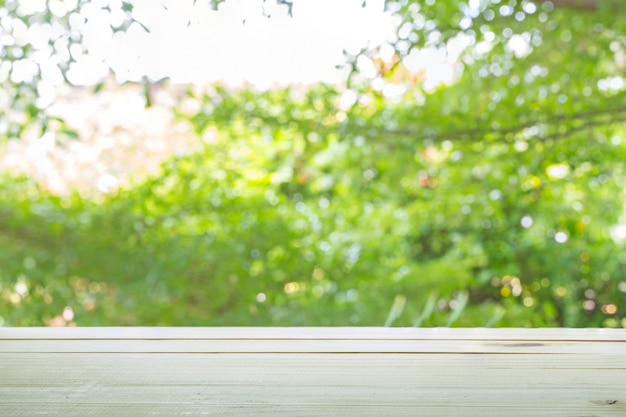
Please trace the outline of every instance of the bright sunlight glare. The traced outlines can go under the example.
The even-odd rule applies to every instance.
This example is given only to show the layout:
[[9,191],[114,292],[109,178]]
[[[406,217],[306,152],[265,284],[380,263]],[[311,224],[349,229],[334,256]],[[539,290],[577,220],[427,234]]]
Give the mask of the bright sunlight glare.
[[[72,27],[83,34],[84,44],[82,49],[69,51],[75,60],[68,74],[69,81],[76,85],[96,84],[110,66],[118,82],[138,81],[145,77],[153,81],[168,77],[174,83],[205,83],[219,80],[236,85],[246,82],[261,88],[269,88],[274,84],[340,82],[345,78],[346,71],[336,68],[345,61],[343,52],[356,53],[362,48],[382,44],[394,30],[389,15],[383,13],[384,5],[382,0],[369,0],[363,5],[363,0],[297,0],[293,2],[292,17],[288,13],[288,8],[273,1],[251,0],[226,0],[214,11],[206,1],[152,0],[133,0],[132,18],[136,21],[125,31],[114,32],[112,28],[121,23],[119,14],[122,4],[120,0],[95,0],[86,4],[76,16],[69,16]],[[102,9],[108,5],[111,10]]]

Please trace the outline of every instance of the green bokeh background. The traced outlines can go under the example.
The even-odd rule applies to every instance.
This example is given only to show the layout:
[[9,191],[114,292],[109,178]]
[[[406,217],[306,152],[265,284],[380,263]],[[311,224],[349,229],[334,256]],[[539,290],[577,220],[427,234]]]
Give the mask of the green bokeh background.
[[[362,51],[378,66],[380,79],[407,89],[401,100],[389,100],[355,68],[346,85],[260,91],[214,86],[203,93],[186,93],[202,104],[193,115],[172,107],[179,120],[189,124],[202,144],[199,151],[167,160],[159,173],[100,199],[78,194],[58,197],[28,178],[4,173],[0,180],[0,324],[6,326],[73,325],[276,325],[513,326],[626,327],[626,250],[615,232],[624,221],[626,89],[602,87],[625,76],[626,22],[608,1],[594,10],[563,7],[560,3],[538,2],[533,9],[526,1],[483,1],[475,13],[465,1],[406,1],[387,4],[410,29],[393,42],[398,63],[413,47],[442,47],[461,32],[473,40],[457,65],[457,81],[429,92],[400,65],[386,65],[373,50]],[[9,125],[4,140],[19,140],[20,132],[34,125],[49,129],[47,111],[34,106],[32,84],[11,84],[9,79],[3,87],[16,92],[12,109],[25,113],[27,122]],[[528,36],[533,51],[520,58],[506,45],[513,34]],[[337,104],[349,88],[358,100],[347,109]],[[30,24],[55,17],[48,14],[21,17]],[[488,38],[491,51],[479,54],[475,46]],[[211,128],[218,139],[206,143],[200,138]],[[475,14],[469,27],[458,23],[466,16]],[[63,123],[56,121],[57,130],[72,135]],[[0,8],[16,14],[10,5],[0,3]]]

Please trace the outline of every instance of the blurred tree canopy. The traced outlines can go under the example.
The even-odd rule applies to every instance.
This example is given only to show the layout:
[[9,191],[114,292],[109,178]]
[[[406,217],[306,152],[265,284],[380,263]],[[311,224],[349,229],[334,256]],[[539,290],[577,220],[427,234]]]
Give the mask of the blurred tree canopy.
[[[0,323],[6,325],[76,324],[81,325],[242,325],[585,326],[626,327],[626,219],[625,210],[626,164],[626,6],[614,1],[408,0],[385,2],[394,17],[398,33],[384,45],[345,57],[351,74],[344,86],[282,87],[266,91],[216,85],[202,92],[190,89],[184,98],[198,102],[197,112],[173,108],[178,118],[190,123],[202,144],[202,150],[168,160],[159,174],[98,201],[79,195],[55,196],[27,178],[3,175],[0,187]],[[62,120],[51,120],[39,99],[50,71],[65,76],[73,58],[60,45],[81,44],[80,33],[72,29],[72,13],[90,2],[77,0],[62,13],[54,10],[52,1],[26,11],[23,2],[0,2],[2,29],[0,80],[4,92],[1,134],[8,140],[18,140],[24,129],[36,126],[72,136]],[[125,30],[133,19],[133,1],[102,5],[102,10],[118,6],[124,15],[114,30]],[[18,31],[45,30],[50,34],[47,44],[35,45],[20,39]],[[65,56],[52,71],[37,60],[42,50]],[[31,78],[16,75],[20,66],[33,68]]]

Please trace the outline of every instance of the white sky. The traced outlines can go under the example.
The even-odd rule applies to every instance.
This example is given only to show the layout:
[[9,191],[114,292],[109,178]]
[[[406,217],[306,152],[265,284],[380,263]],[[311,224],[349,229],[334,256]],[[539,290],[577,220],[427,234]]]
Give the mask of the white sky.
[[[57,17],[68,17],[71,37],[82,36],[82,44],[69,45],[65,34],[68,29],[60,25],[34,22],[28,27],[19,19],[0,13],[0,43],[15,50],[30,44],[35,52],[13,62],[0,62],[0,82],[10,76],[13,82],[33,82],[41,70],[41,80],[37,82],[38,106],[46,107],[54,101],[57,88],[65,83],[58,65],[73,59],[66,76],[73,85],[92,85],[102,81],[111,68],[118,82],[139,81],[145,76],[154,81],[168,77],[172,82],[201,84],[220,81],[236,86],[246,82],[263,89],[278,84],[342,83],[349,71],[336,68],[345,62],[344,50],[353,55],[363,48],[374,48],[382,45],[380,58],[391,60],[395,51],[385,42],[395,37],[397,23],[384,9],[384,0],[367,0],[363,8],[363,0],[294,0],[291,17],[286,6],[278,6],[275,0],[225,0],[217,10],[212,10],[206,0],[132,0],[132,16],[137,22],[125,30],[114,32],[111,26],[118,27],[126,21],[126,13],[122,9],[122,0],[90,0],[74,13],[78,0],[19,0],[17,12],[23,16],[48,10]],[[469,41],[462,36],[450,41],[446,47],[429,47],[422,50],[413,49],[403,60],[409,72],[424,72],[424,88],[428,91],[443,83],[451,83],[454,77],[454,64]],[[357,62],[358,70],[372,81],[373,88],[382,90],[386,96],[400,96],[403,89],[377,79],[377,70],[368,58],[361,56]]]
[[121,12],[109,12],[101,8],[109,3],[112,10],[120,10],[121,2],[117,0],[94,0],[81,9],[80,15],[70,17],[71,27],[83,33],[85,50],[69,51],[77,60],[67,76],[74,84],[91,84],[98,81],[106,71],[106,63],[112,68],[118,81],[136,81],[145,75],[155,80],[168,76],[173,82],[196,83],[219,80],[235,84],[246,81],[261,87],[268,86],[275,82],[290,83],[340,82],[346,75],[334,67],[344,62],[343,49],[354,52],[363,47],[382,43],[394,31],[389,16],[383,13],[383,0],[368,0],[366,7],[362,8],[362,0],[295,0],[293,7],[293,17],[289,17],[286,6],[277,6],[274,0],[226,0],[217,11],[211,10],[206,1],[198,0],[194,6],[193,0],[134,0],[133,17],[149,29],[149,34],[139,24],[134,24],[126,31],[113,32],[108,25],[123,20]]

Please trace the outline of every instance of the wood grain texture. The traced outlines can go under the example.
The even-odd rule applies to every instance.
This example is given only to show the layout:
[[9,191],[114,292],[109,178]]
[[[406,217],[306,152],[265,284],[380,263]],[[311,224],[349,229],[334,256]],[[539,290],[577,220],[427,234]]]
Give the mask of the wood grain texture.
[[626,331],[593,329],[403,329],[369,328],[0,328],[0,417],[43,416],[327,416],[626,416]]

